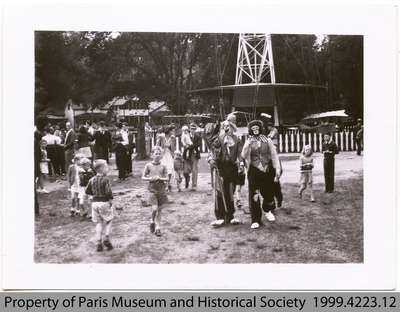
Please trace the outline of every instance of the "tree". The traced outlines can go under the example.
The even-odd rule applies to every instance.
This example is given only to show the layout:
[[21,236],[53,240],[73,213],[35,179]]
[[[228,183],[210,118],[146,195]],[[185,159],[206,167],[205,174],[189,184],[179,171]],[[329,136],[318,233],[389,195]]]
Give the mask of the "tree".
[[[47,107],[63,107],[69,98],[88,106],[102,106],[116,96],[137,95],[143,102],[157,99],[165,101],[174,114],[185,114],[188,110],[198,112],[211,112],[211,105],[220,106],[214,99],[206,99],[201,102],[191,100],[186,91],[194,89],[212,87],[234,83],[238,41],[238,34],[179,33],[87,32],[57,32],[41,31],[35,33],[35,106],[38,111]],[[272,35],[276,80],[280,82],[328,85],[329,108],[346,106],[347,110],[356,116],[362,116],[363,90],[363,44],[361,36],[324,36],[322,41],[318,42],[316,35],[278,35]],[[283,90],[279,95],[283,101],[290,96],[290,92]],[[217,97],[225,99],[227,95],[220,91]]]
[[327,55],[329,67],[327,75],[327,79],[330,83],[328,87],[332,89],[331,98],[332,105],[340,105],[340,103],[345,103],[345,108],[352,116],[357,118],[363,116],[363,36],[336,36],[328,36],[327,49],[328,47]]
[[54,32],[43,31],[35,33],[35,106],[43,109],[49,107],[59,107],[65,104],[71,92],[71,86],[73,78],[71,74],[70,61],[70,56],[62,32]]

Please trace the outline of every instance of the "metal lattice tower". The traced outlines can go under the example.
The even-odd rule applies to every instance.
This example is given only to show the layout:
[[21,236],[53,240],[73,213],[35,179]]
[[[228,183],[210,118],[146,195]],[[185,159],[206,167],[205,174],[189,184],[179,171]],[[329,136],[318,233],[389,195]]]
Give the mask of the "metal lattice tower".
[[260,83],[262,82],[275,84],[275,75],[271,39],[271,35],[267,34],[257,34],[244,33],[239,34],[238,53],[237,60],[235,84],[238,85],[246,83]]

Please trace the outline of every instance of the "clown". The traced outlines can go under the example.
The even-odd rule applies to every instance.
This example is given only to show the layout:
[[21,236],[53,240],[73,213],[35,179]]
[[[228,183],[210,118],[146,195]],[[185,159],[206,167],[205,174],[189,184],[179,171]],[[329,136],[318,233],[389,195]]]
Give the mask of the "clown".
[[254,229],[260,228],[262,216],[261,207],[265,214],[267,220],[271,222],[276,220],[273,213],[275,208],[274,195],[274,182],[279,181],[280,173],[280,167],[278,155],[275,146],[271,140],[262,134],[263,124],[261,120],[254,120],[249,123],[248,128],[249,135],[243,147],[241,155],[245,162],[247,169],[249,196],[249,204],[252,221],[251,228]]
[[222,182],[220,186],[220,193],[219,203],[217,203],[215,211],[216,220],[211,225],[215,227],[227,224],[231,224],[236,225],[240,223],[239,219],[234,217],[235,208],[234,203],[234,194],[238,173],[238,169],[240,162],[240,141],[234,133],[230,122],[226,120],[222,124],[222,130],[218,138],[218,146],[220,146],[219,161],[219,173]]

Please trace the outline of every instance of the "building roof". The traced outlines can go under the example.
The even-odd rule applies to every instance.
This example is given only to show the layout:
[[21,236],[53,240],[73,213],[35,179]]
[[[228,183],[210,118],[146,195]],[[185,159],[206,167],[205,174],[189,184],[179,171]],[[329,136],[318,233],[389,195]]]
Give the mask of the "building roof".
[[312,114],[302,119],[304,120],[315,119],[331,117],[348,117],[348,116],[345,112],[345,110],[338,110],[334,111],[324,112],[320,113]]
[[90,118],[105,118],[106,114],[99,112],[86,112],[75,116],[75,118],[79,119]]
[[68,109],[77,110],[91,111],[96,110],[108,110],[111,105],[110,106],[109,102],[103,105],[95,107],[94,106],[90,104],[88,105],[84,105],[81,103],[76,103],[70,99],[68,99],[66,106],[71,105],[71,108]]
[[[168,107],[165,102],[166,101],[152,101],[148,102],[148,110],[147,114],[150,113],[150,114],[156,112],[168,112],[170,111]],[[115,97],[110,101],[107,104],[110,106],[122,106],[131,100],[136,101],[140,99],[136,96],[124,96],[122,97]],[[144,109],[137,109],[133,111],[137,111],[139,115],[143,114]]]
[[170,111],[168,107],[165,102],[166,101],[151,101],[153,102],[149,102],[149,109],[150,113],[152,113],[156,111],[163,112],[168,112]]
[[140,99],[136,96],[124,96],[122,97],[115,97],[110,101],[106,104],[109,106],[121,106],[123,105],[130,100],[137,101]]
[[48,107],[39,112],[39,115],[44,116],[54,116],[63,117],[65,116],[65,112],[63,107],[60,107],[56,106],[54,107]]

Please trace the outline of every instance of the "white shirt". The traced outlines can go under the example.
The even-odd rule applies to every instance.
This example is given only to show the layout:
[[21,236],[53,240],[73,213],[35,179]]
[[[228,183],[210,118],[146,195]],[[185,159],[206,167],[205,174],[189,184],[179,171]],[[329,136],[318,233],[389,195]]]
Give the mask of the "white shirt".
[[123,130],[120,131],[123,141],[122,139],[122,142],[120,142],[124,145],[128,145],[129,143],[129,139],[128,132]]
[[95,132],[95,129],[94,128],[90,126],[88,129],[88,133],[93,136]]
[[73,129],[72,128],[68,130],[65,137],[65,140],[66,142],[69,135]]
[[61,138],[53,134],[52,134],[48,133],[50,134],[45,135],[42,139],[46,141],[48,145],[59,144],[61,144]]

